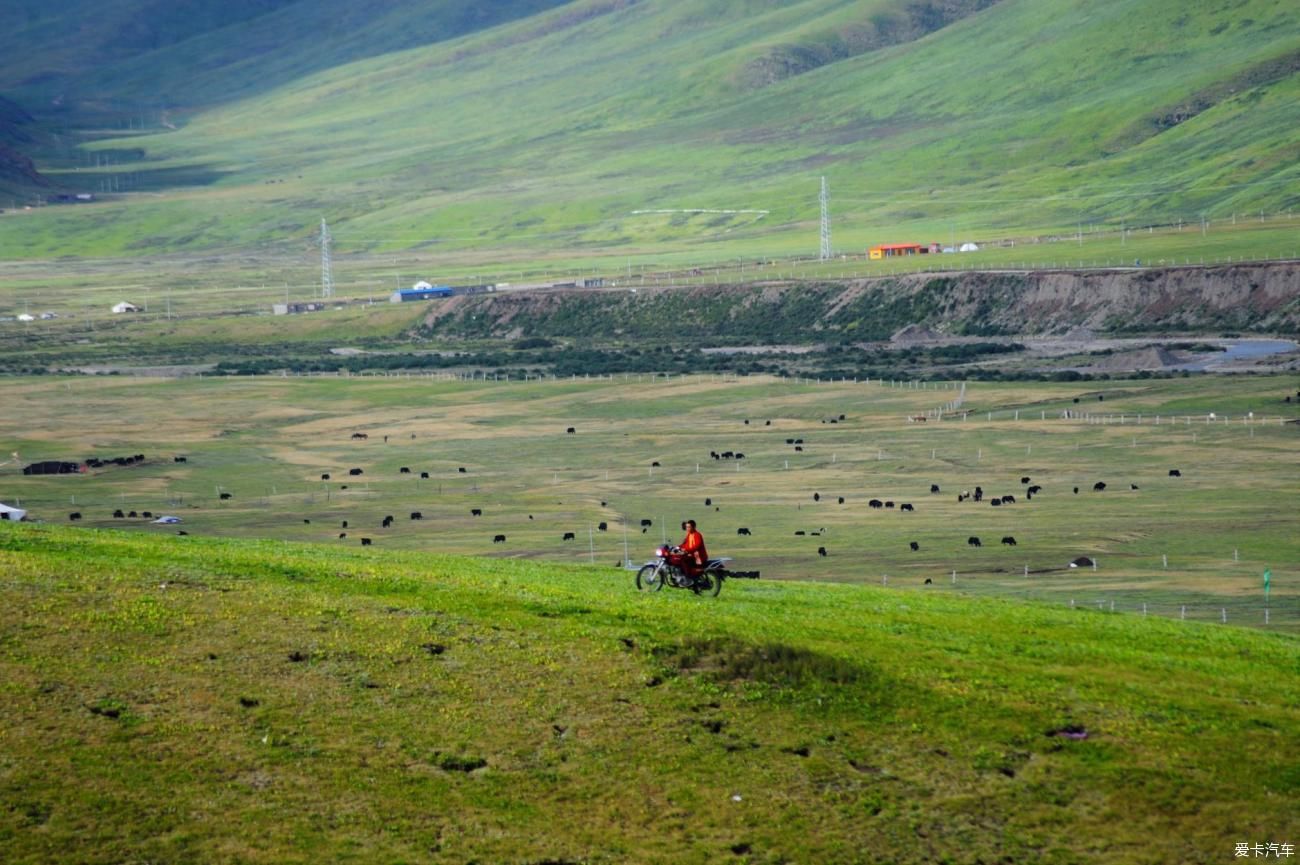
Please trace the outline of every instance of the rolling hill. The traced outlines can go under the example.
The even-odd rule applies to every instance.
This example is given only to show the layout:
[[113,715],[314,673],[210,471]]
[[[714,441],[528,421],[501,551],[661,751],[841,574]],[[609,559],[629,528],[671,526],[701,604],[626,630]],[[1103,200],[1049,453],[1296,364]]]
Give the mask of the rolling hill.
[[7,725],[0,746],[0,840],[11,863],[391,861],[550,863],[856,862],[1228,862],[1238,845],[1296,843],[1297,638],[1224,627],[867,587],[737,581],[715,601],[676,591],[638,596],[626,574],[598,569],[250,541],[163,537],[4,523],[0,531],[0,679]]
[[[582,0],[552,9],[511,4],[496,21],[464,20],[447,4],[390,4],[340,42],[295,3],[114,62],[103,73],[68,73],[93,98],[149,101],[149,82],[182,80],[171,130],[149,121],[92,146],[114,165],[86,168],[87,156],[66,153],[47,172],[61,182],[126,191],[96,206],[0,225],[5,255],[106,254],[302,243],[325,215],[342,250],[446,249],[493,257],[601,251],[692,250],[699,256],[758,256],[814,247],[818,178],[828,177],[840,249],[898,236],[933,238],[1047,227],[1189,220],[1248,211],[1284,212],[1299,203],[1300,146],[1292,134],[1300,118],[1300,27],[1288,3],[1264,0],[1214,7],[1161,0],[1090,2],[909,2],[902,0],[773,2]],[[252,33],[290,19],[301,36],[272,53]]]

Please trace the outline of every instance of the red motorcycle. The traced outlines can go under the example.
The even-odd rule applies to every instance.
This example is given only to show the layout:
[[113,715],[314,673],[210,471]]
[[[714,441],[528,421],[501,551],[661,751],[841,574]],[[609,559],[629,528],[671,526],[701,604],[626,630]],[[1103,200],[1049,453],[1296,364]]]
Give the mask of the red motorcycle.
[[638,571],[636,577],[637,588],[644,592],[657,592],[665,586],[693,590],[696,594],[707,593],[716,596],[720,593],[723,581],[729,575],[725,566],[732,560],[727,557],[709,559],[701,570],[687,569],[686,560],[680,548],[675,546],[662,546],[655,550],[656,559],[643,565]]

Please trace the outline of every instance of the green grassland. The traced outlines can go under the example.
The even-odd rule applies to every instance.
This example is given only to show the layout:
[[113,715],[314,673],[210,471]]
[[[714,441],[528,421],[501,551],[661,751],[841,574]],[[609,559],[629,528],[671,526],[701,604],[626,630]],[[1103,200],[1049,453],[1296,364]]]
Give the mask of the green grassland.
[[[0,354],[20,355],[23,370],[108,361],[144,362],[190,349],[207,357],[224,349],[295,344],[317,350],[338,345],[399,345],[429,309],[426,305],[388,305],[389,293],[420,278],[453,285],[573,282],[598,277],[608,286],[690,287],[831,281],[928,272],[1074,270],[1212,264],[1300,257],[1300,212],[1292,216],[1223,220],[1203,228],[1198,223],[1137,231],[1023,237],[958,255],[920,255],[870,262],[862,250],[825,262],[800,258],[724,259],[699,255],[655,253],[627,257],[607,252],[591,259],[554,254],[544,259],[476,261],[472,255],[423,252],[345,254],[334,257],[334,302],[325,315],[270,317],[272,304],[320,300],[320,252],[309,247],[192,256],[174,254],[119,258],[0,261],[0,312],[10,319],[20,313],[54,313],[59,318],[32,322],[0,321]],[[125,299],[145,309],[134,316],[112,315],[110,308]],[[905,323],[877,315],[886,334]],[[1223,322],[1221,330],[1251,328],[1250,322]],[[761,340],[767,338],[758,331],[743,338]]]
[[760,581],[731,585],[717,602],[679,593],[637,595],[626,576],[591,567],[250,540],[228,540],[5,524],[0,530],[0,684],[7,720],[0,735],[0,838],[7,862],[448,862],[553,863],[880,862],[1209,863],[1232,860],[1237,843],[1295,843],[1300,780],[1293,760],[1300,720],[1296,637],[1240,629],[864,586]]
[[[0,220],[0,257],[16,259],[249,249],[307,241],[323,216],[331,220],[340,251],[418,251],[445,267],[500,271],[502,262],[670,256],[693,262],[770,259],[815,251],[818,179],[829,178],[838,249],[855,251],[880,241],[1010,237],[1126,225],[1168,225],[1263,211],[1276,218],[1295,208],[1298,25],[1287,3],[1259,0],[1218,8],[1161,0],[1141,2],[951,4],[957,17],[931,31],[908,29],[919,8],[899,2],[700,3],[574,4],[424,46],[339,65],[263,91],[247,81],[257,64],[227,66],[231,91],[244,97],[191,110],[176,129],[144,129],[93,145],[112,165],[47,165],[57,180],[92,189],[112,178],[119,192],[94,205],[43,209]],[[1224,255],[1293,254],[1293,235],[1284,233],[1264,249],[1229,246]],[[764,213],[648,215],[637,211],[686,208],[760,210]],[[180,72],[182,52],[163,53],[154,71]],[[1194,245],[1151,257],[1206,255]],[[131,88],[107,73],[104,88]]]
[[[147,454],[146,465],[108,468],[73,477],[23,477],[16,462],[0,468],[1,496],[54,523],[80,511],[85,526],[169,535],[176,529],[113,516],[114,510],[178,514],[191,536],[274,538],[349,548],[369,536],[378,550],[419,550],[614,567],[626,557],[640,561],[687,516],[699,520],[713,551],[768,579],[885,583],[898,590],[1007,595],[1164,615],[1264,625],[1263,570],[1273,570],[1269,628],[1300,628],[1300,531],[1288,501],[1300,478],[1294,377],[1205,377],[1078,383],[970,384],[962,411],[935,422],[933,412],[959,395],[951,384],[785,380],[770,378],[619,376],[612,379],[477,381],[393,374],[389,377],[136,379],[121,377],[6,379],[0,441],[27,461]],[[990,496],[1015,495],[1017,503],[997,508],[956,498],[978,484]],[[868,507],[871,498],[914,504],[913,512]],[[1067,563],[1079,555],[1097,558],[1098,569],[1070,570]],[[742,451],[745,460],[712,460],[710,451]],[[1044,490],[1026,502],[1024,476]],[[1062,411],[1093,415],[1063,420]]]

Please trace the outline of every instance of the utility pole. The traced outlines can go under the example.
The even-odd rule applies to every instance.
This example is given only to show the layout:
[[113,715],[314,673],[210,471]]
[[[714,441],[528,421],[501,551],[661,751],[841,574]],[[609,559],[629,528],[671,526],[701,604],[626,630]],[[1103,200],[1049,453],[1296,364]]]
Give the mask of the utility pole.
[[829,199],[826,179],[823,175],[821,179],[820,202],[820,245],[819,260],[826,261],[832,259],[829,208]]
[[322,270],[321,281],[322,299],[328,299],[332,298],[333,287],[330,246],[331,240],[326,220],[322,217],[320,232],[321,256],[321,266]]

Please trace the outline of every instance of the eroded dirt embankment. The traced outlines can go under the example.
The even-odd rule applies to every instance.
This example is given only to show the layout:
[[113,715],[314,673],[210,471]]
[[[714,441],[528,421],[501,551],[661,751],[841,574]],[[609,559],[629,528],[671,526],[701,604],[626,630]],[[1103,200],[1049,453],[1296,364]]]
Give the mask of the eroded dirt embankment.
[[881,340],[908,324],[921,325],[942,335],[1057,334],[1079,327],[1110,334],[1243,332],[1294,335],[1300,332],[1300,262],[1227,266],[1094,271],[980,272],[827,282],[695,287],[621,287],[598,290],[539,290],[456,297],[433,304],[422,326],[429,335],[466,338],[535,336],[627,340],[641,336],[671,339],[687,332],[725,341],[802,342],[840,339]]

